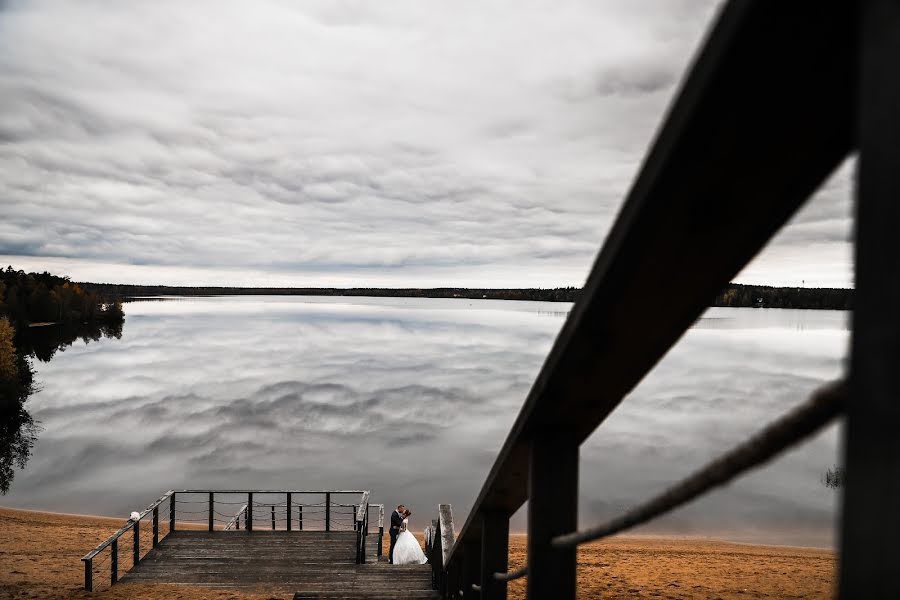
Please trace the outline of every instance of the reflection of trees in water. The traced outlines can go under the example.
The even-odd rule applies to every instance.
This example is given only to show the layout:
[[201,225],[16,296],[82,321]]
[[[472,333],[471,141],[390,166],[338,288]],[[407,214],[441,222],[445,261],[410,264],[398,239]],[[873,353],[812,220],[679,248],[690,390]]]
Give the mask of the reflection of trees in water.
[[86,344],[106,337],[119,339],[122,334],[122,323],[95,323],[56,325],[23,328],[16,332],[5,317],[0,317],[0,495],[9,492],[16,468],[24,469],[41,428],[26,409],[25,404],[36,388],[31,360],[35,358],[46,363],[59,351],[63,351],[79,338]]

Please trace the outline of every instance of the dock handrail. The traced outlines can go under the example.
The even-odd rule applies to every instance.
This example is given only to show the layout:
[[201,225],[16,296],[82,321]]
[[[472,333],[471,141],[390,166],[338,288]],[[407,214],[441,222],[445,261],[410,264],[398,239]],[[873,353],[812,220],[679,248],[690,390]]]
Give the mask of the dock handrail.
[[[132,566],[136,566],[142,559],[140,521],[152,514],[152,547],[156,547],[160,540],[159,516],[160,507],[168,509],[168,527],[162,538],[175,531],[177,523],[205,526],[209,530],[231,531],[240,529],[241,518],[247,531],[252,531],[255,524],[271,522],[271,529],[275,530],[280,523],[288,532],[296,526],[298,531],[308,527],[317,516],[323,518],[319,523],[327,532],[336,528],[357,531],[356,560],[365,562],[365,545],[368,529],[369,491],[361,490],[310,490],[183,489],[168,491],[142,511],[136,520],[130,519],[118,530],[80,559],[84,564],[84,587],[88,592],[94,589],[94,569],[102,569],[109,560],[111,586],[119,580],[118,540],[125,533],[133,531]],[[360,495],[360,503],[335,502],[331,496]],[[297,496],[324,495],[324,502],[297,502]],[[254,496],[285,496],[282,502],[260,502],[254,500]],[[98,555],[109,547],[111,553],[98,565],[95,561]],[[254,508],[262,509],[268,514],[261,519],[254,520]],[[221,500],[223,496],[246,496],[246,501]],[[222,505],[229,511],[236,505],[240,506],[236,513],[222,512]],[[185,509],[185,504],[198,510]]]
[[[895,199],[900,180],[896,165],[900,152],[900,83],[892,75],[900,64],[900,4],[879,0],[828,4],[786,3],[770,0],[730,0],[724,4],[687,73],[575,303],[553,345],[435,580],[445,599],[477,589],[482,599],[506,598],[506,580],[527,576],[528,598],[575,598],[577,545],[643,523],[772,458],[843,415],[847,421],[839,590],[841,596],[900,597],[896,555],[888,551],[900,530],[891,515],[900,496],[894,475],[900,468],[900,411],[896,410],[900,376],[900,324],[895,307],[900,303],[900,210]],[[618,519],[578,531],[579,448],[704,312],[712,300],[750,261],[851,152],[859,149],[856,227],[856,274],[850,367],[845,382],[822,388],[810,401],[773,422],[747,441]],[[512,573],[507,570],[509,518],[527,502],[528,564]],[[446,551],[436,526],[431,555]]]
[[235,514],[229,522],[225,525],[224,530],[240,529],[240,520],[241,516],[245,514],[248,508],[248,504],[244,504]]
[[369,495],[369,491],[364,491],[361,496],[360,501],[355,514],[355,528],[357,533],[356,550],[356,560],[357,564],[364,564],[366,561],[366,539],[368,535]]

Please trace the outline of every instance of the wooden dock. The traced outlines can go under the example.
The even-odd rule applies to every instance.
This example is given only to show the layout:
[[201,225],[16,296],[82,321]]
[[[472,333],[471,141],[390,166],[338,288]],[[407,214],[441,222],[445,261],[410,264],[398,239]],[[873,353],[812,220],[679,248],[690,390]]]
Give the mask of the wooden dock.
[[438,598],[438,593],[432,589],[431,569],[429,565],[388,565],[385,557],[378,558],[374,545],[377,540],[370,537],[371,547],[364,564],[356,564],[353,557],[357,537],[355,531],[174,531],[161,540],[156,548],[150,550],[134,568],[122,576],[119,583],[163,583],[222,588],[279,590],[295,594],[295,600],[310,598],[406,598],[415,599]]
[[[106,540],[83,557],[86,591],[93,591],[95,586],[155,583],[293,594],[295,600],[311,598],[339,599],[439,598],[432,565],[389,565],[384,554],[384,505],[369,503],[369,491],[335,490],[170,490],[141,513],[137,513]],[[433,535],[426,538],[426,550],[432,559],[443,560],[434,554]],[[335,500],[350,496],[352,504]],[[370,536],[370,512],[375,522]]]

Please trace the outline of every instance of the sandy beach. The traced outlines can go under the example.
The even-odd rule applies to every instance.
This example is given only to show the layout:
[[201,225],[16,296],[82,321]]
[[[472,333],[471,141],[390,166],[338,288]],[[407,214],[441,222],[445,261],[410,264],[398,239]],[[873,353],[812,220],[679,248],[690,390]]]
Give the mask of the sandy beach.
[[[584,547],[579,553],[579,598],[630,598],[704,599],[757,598],[827,598],[831,596],[834,579],[835,556],[829,550],[738,544],[710,540],[620,537]],[[148,600],[152,598],[169,598],[181,600],[261,600],[291,598],[288,590],[261,589],[252,593],[159,585],[122,584],[90,594],[82,590],[83,574],[81,559],[88,549],[104,540],[123,523],[123,519],[37,512],[0,508],[0,599],[49,598],[99,598]],[[525,561],[525,536],[513,534],[510,541],[510,567],[515,568]],[[509,598],[524,598],[524,580],[511,583]],[[123,568],[131,563],[123,558]]]

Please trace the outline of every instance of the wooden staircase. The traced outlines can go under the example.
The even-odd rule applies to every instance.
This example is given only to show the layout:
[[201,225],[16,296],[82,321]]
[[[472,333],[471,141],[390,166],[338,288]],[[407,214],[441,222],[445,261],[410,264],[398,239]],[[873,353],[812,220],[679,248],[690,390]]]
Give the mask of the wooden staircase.
[[356,564],[354,560],[356,531],[219,531],[175,531],[170,533],[133,568],[119,580],[124,583],[137,582],[167,583],[209,587],[277,590],[284,593],[292,593],[295,600],[314,598],[323,599],[379,599],[398,598],[423,599],[440,597],[431,587],[431,565],[414,565],[396,566],[387,564],[385,556],[378,560],[376,549],[377,536],[369,536],[366,564]]

